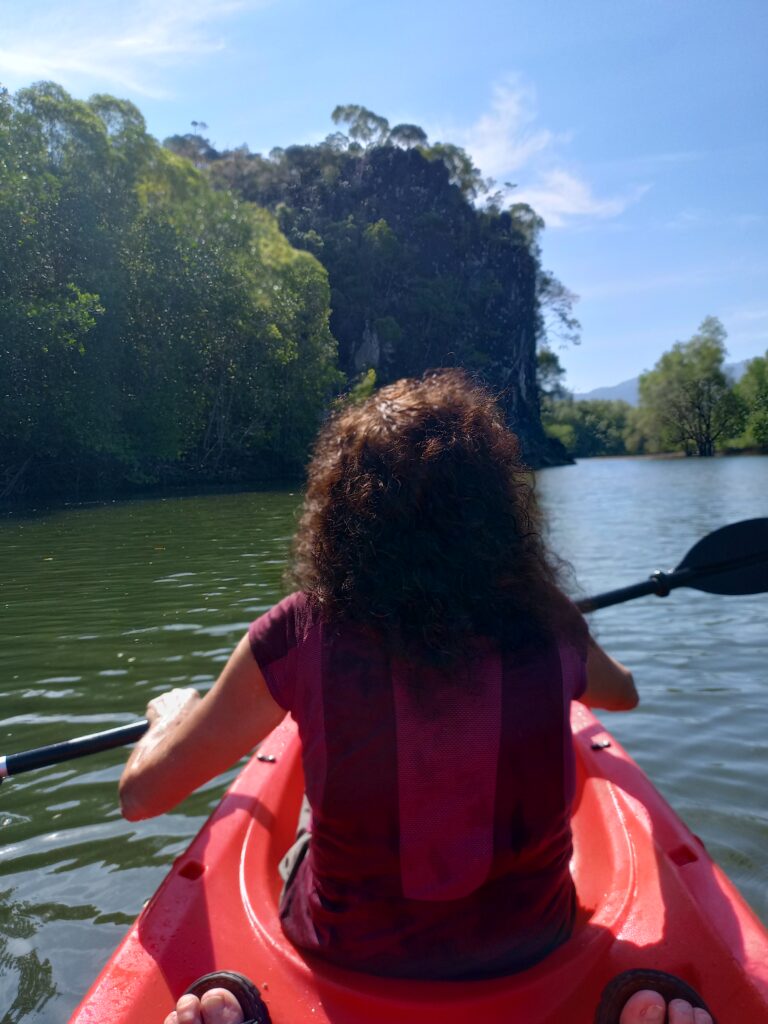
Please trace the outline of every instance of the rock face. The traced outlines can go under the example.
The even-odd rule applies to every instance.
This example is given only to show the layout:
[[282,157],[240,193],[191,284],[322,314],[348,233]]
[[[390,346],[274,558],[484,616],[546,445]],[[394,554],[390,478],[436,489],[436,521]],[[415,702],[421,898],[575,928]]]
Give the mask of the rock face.
[[536,373],[536,341],[541,327],[536,285],[540,270],[535,243],[509,212],[478,210],[457,185],[451,184],[448,168],[439,160],[428,160],[417,150],[384,145],[357,154],[322,145],[289,148],[268,161],[256,155],[227,164],[226,158],[212,167],[215,176],[250,200],[272,209],[293,246],[310,250],[326,266],[331,288],[331,330],[338,341],[340,367],[351,379],[373,367],[380,385],[436,367],[460,365],[478,374],[499,395],[511,427],[520,435],[526,459],[534,467],[570,461],[561,445],[545,436],[541,425]]

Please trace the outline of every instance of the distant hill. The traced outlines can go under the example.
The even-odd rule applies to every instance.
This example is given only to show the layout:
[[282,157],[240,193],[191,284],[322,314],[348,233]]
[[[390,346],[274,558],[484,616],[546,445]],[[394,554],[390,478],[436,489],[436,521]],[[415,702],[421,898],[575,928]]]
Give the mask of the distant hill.
[[[596,400],[622,400],[636,407],[639,401],[639,376],[611,386],[605,386],[597,388],[585,393],[574,393],[573,397],[575,401]],[[735,381],[739,380],[745,371],[747,363],[751,360],[746,359],[736,363],[725,365],[725,372]]]
[[639,400],[639,376],[611,386],[605,386],[597,388],[585,393],[574,393],[573,397],[575,401],[594,400],[622,400],[632,405],[637,405]]

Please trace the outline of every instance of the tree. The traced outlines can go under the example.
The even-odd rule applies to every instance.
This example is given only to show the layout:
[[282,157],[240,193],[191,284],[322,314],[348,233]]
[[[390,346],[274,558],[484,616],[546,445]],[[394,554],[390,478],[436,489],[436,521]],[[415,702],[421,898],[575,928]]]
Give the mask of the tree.
[[344,123],[348,125],[348,134],[351,139],[366,146],[380,145],[385,143],[389,134],[389,123],[386,118],[377,115],[363,106],[354,104],[338,105],[331,114],[334,124]]
[[474,200],[482,192],[486,190],[486,184],[479,169],[475,166],[471,158],[463,148],[449,143],[438,142],[431,145],[419,147],[420,152],[430,161],[438,160],[443,163],[448,170],[451,184],[456,185],[468,200]]
[[540,336],[544,343],[551,344],[555,341],[562,346],[569,344],[579,345],[581,324],[573,314],[573,307],[579,298],[564,285],[549,271],[540,270],[537,282],[537,295],[539,307],[540,329]]
[[571,315],[572,294],[549,274],[542,272],[538,236],[544,223],[527,204],[478,204],[475,199],[488,188],[466,151],[445,142],[429,146],[419,126],[400,124],[389,130],[387,120],[358,105],[346,105],[335,109],[333,119],[348,126],[348,134],[337,132],[315,146],[287,146],[266,158],[240,150],[222,153],[206,170],[215,185],[272,211],[290,242],[322,260],[331,285],[331,330],[339,344],[339,366],[349,379],[375,368],[377,386],[439,366],[462,366],[480,375],[500,397],[510,425],[520,434],[526,458],[535,466],[566,462],[566,452],[542,433],[535,352],[550,339],[574,341],[578,325]]
[[[163,146],[180,156],[187,158],[198,168],[203,168],[218,158],[219,154],[206,138],[196,133],[189,133],[182,135],[174,135],[164,139]],[[193,125],[202,126],[200,122],[193,122]]]
[[765,356],[750,360],[741,379],[736,386],[736,390],[746,405],[748,410],[744,441],[747,446],[755,445],[768,450],[768,350]]
[[53,83],[41,83],[12,97],[0,91],[0,240],[5,258],[0,275],[0,494],[85,496],[163,481],[284,479],[301,471],[311,439],[342,382],[336,367],[336,345],[329,328],[328,275],[313,256],[291,247],[271,214],[212,186],[208,176],[148,136],[140,112],[129,103],[106,95],[79,102]]
[[544,344],[537,352],[537,372],[536,376],[543,413],[545,409],[551,410],[554,402],[566,398],[567,392],[563,383],[566,372],[559,360],[557,354]]
[[747,414],[745,402],[732,386],[723,369],[726,331],[717,317],[708,316],[702,321],[698,333],[686,342],[678,342],[660,358],[653,370],[640,376],[640,403],[658,433],[661,443],[681,448],[688,454],[695,452],[701,456],[713,456],[717,442],[735,435],[743,429]]
[[392,145],[398,145],[406,148],[410,148],[416,146],[426,146],[428,143],[428,138],[426,132],[420,127],[416,125],[406,123],[402,123],[393,127],[389,133],[387,142]]
[[629,428],[632,409],[627,402],[602,400],[575,401],[570,397],[549,403],[545,408],[545,425],[548,433],[562,442],[571,456],[579,458],[607,455],[620,455],[626,453],[625,437]]

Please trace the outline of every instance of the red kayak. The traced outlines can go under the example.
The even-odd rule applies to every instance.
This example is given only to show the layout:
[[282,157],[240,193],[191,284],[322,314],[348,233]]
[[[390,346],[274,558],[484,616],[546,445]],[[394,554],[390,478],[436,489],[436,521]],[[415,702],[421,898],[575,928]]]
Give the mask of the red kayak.
[[618,973],[635,968],[654,968],[678,975],[699,991],[721,1024],[758,1024],[768,1021],[768,934],[722,872],[633,761],[587,709],[575,703],[572,715],[577,756],[577,793],[573,824],[575,852],[572,867],[580,904],[579,922],[571,939],[536,967],[506,978],[467,982],[417,982],[375,978],[321,964],[298,953],[282,936],[277,910],[281,882],[276,865],[293,840],[303,786],[299,741],[292,721],[280,725],[246,766],[192,844],[175,865],[71,1018],[70,1024],[160,1024],[180,994],[199,976],[221,969],[242,972],[257,984],[276,1024],[591,1024],[603,987]]

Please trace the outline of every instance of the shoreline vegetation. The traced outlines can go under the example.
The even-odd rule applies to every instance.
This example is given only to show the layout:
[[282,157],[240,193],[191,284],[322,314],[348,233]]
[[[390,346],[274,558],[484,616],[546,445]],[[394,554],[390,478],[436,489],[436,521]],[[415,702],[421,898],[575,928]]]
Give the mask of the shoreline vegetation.
[[331,117],[339,128],[319,144],[273,149],[266,158],[243,147],[219,153],[199,131],[155,141],[135,105],[105,94],[77,101],[57,84],[44,81],[12,95],[0,88],[0,250],[6,254],[0,278],[0,508],[216,487],[266,489],[301,479],[316,429],[339,402],[355,401],[393,380],[443,366],[463,366],[495,391],[533,469],[596,455],[643,454],[677,448],[707,456],[723,445],[768,448],[768,360],[753,360],[740,384],[732,387],[722,372],[725,331],[709,316],[691,342],[676,345],[642,381],[640,410],[618,403],[574,402],[565,391],[555,347],[579,340],[573,294],[542,266],[539,240],[544,221],[527,204],[509,203],[459,146],[429,139],[419,125],[395,124],[359,105],[338,106]]
[[717,317],[707,316],[689,341],[675,343],[639,381],[639,406],[633,406],[624,401],[597,399],[575,401],[562,385],[564,373],[554,352],[539,352],[539,380],[544,431],[560,441],[573,458],[616,456],[689,456],[710,457],[716,454],[768,453],[768,354],[748,361],[743,377],[734,382],[725,371],[726,331]]
[[536,380],[536,347],[546,340],[545,320],[573,332],[569,292],[541,267],[537,237],[544,224],[527,205],[506,207],[463,150],[446,143],[431,143],[417,125],[394,125],[359,106],[338,107],[333,120],[347,127],[317,145],[275,150],[266,158],[243,149],[218,154],[201,135],[174,137],[162,145],[148,134],[141,113],[129,102],[101,94],[79,102],[54,83],[39,83],[14,95],[0,90],[0,244],[10,254],[0,279],[0,502],[113,495],[152,486],[271,483],[300,475],[319,425],[339,399],[350,400],[392,380],[441,366],[461,365],[481,376],[499,395],[532,466],[568,462],[563,446],[543,433]]
[[[611,460],[641,460],[658,461],[683,460],[699,457],[692,454],[687,454],[682,451],[668,451],[670,452],[642,453],[631,453],[601,454],[583,457],[574,461],[584,461],[587,457],[590,461]],[[712,457],[716,459],[725,459],[742,456],[747,457],[765,457],[768,453],[757,447],[738,449],[732,448],[716,451]]]
[[[136,489],[78,499],[62,497],[52,497],[33,499],[20,496],[0,503],[0,519],[17,519],[42,517],[64,511],[148,501],[165,501],[213,496],[232,496],[241,494],[266,495],[277,493],[295,494],[299,498],[305,483],[303,474],[289,479],[265,482],[195,483],[170,486],[158,484]],[[536,472],[572,465],[582,461],[664,461],[687,460],[698,456],[686,456],[683,451],[634,454],[621,453],[589,456],[572,460],[556,465],[540,467]],[[768,452],[757,447],[741,449],[727,449],[715,452],[713,458],[718,460],[739,457],[768,457]]]
[[199,482],[175,485],[153,484],[100,495],[96,493],[86,498],[76,498],[60,496],[46,496],[35,498],[20,496],[0,502],[0,519],[35,518],[63,511],[153,501],[171,501],[179,499],[213,496],[232,496],[242,494],[301,494],[304,484],[304,476],[297,476],[291,479],[269,481],[262,484],[258,481],[252,482],[211,483]]

